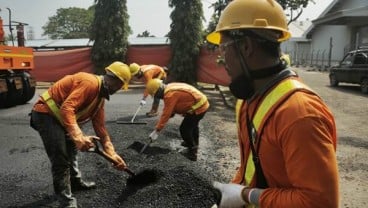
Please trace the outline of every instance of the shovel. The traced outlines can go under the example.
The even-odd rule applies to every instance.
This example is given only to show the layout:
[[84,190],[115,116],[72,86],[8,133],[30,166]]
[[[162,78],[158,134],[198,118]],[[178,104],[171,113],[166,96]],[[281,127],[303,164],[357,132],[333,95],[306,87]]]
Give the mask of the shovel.
[[[102,156],[107,160],[115,165],[116,165],[120,164],[113,158],[105,152],[104,151],[100,144],[97,140],[93,140],[95,147],[89,149],[88,152],[93,152],[98,154]],[[125,168],[127,169],[123,169],[131,176],[134,176],[137,175],[128,168]]]
[[[127,185],[130,186],[144,186],[155,182],[159,179],[160,175],[161,174],[157,171],[152,169],[147,169],[142,171],[137,174],[136,174],[128,168],[124,169],[124,171],[128,173],[130,176],[127,180]],[[91,152],[99,154],[107,160],[115,165],[116,165],[120,164],[116,160],[106,153],[101,146],[101,145],[97,140],[93,140],[95,147],[89,149],[88,152]]]
[[129,121],[121,121],[117,120],[116,123],[119,124],[148,124],[145,122],[134,122],[135,119],[142,106],[143,105],[139,105],[139,106],[136,111],[131,120],[130,119],[130,123]]
[[140,151],[139,153],[142,154],[145,150],[153,141],[154,140],[150,139],[149,142],[146,143]]

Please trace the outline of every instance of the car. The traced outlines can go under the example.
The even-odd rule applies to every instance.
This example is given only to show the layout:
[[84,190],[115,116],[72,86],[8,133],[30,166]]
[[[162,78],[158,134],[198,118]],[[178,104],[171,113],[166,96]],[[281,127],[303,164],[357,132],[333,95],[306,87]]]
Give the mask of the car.
[[330,68],[329,73],[330,86],[335,87],[342,83],[359,84],[362,92],[368,94],[368,48],[359,48],[361,49],[354,50],[347,53],[339,64]]

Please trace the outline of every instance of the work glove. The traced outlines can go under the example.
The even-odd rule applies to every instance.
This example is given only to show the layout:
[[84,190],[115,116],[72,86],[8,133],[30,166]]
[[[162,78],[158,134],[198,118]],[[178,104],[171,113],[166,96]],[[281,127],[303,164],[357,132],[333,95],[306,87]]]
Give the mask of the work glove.
[[104,152],[108,154],[109,156],[113,157],[116,153],[113,145],[109,136],[106,136],[100,140],[101,145],[102,144]]
[[82,131],[81,130],[77,124],[75,124],[70,126],[69,126],[67,130],[69,134],[69,135],[75,144],[77,149],[84,152],[85,151],[87,151],[92,148],[95,147],[94,140],[100,140],[100,138],[96,136],[89,136],[83,135]]
[[104,138],[100,140],[100,142],[102,145],[105,153],[107,154],[117,162],[117,165],[113,164],[113,167],[119,170],[124,170],[127,166],[124,160],[116,153],[113,145],[109,136],[105,136]]
[[143,106],[147,103],[146,102],[143,98],[140,102],[140,105]]
[[219,208],[231,208],[242,207],[247,204],[243,198],[242,195],[242,191],[246,187],[238,184],[225,184],[217,182],[213,182],[213,186],[221,192],[221,200],[219,206]]
[[119,162],[115,165],[114,163],[113,166],[114,168],[121,171],[125,170],[127,167],[126,163],[125,162],[119,155],[115,153],[116,154],[111,157],[115,159],[115,161]]
[[149,137],[153,143],[156,139],[157,141],[158,135],[158,131],[155,129],[149,136]]

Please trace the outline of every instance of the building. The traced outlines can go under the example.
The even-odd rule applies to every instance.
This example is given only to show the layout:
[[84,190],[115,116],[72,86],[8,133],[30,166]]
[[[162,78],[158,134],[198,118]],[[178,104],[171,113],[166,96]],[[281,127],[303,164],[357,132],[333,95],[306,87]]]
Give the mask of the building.
[[293,63],[299,65],[299,64],[313,66],[321,69],[325,69],[330,66],[338,63],[348,51],[356,49],[360,47],[368,46],[368,0],[333,0],[329,6],[325,10],[317,19],[312,20],[312,25],[305,32],[300,40],[296,40],[294,47],[287,51],[291,54]]

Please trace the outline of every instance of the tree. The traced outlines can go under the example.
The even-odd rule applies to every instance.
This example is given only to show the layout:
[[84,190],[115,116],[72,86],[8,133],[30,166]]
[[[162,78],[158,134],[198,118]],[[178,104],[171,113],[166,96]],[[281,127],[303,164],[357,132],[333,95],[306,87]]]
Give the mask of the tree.
[[155,36],[150,34],[146,29],[143,33],[142,31],[142,34],[138,34],[137,37],[155,37]]
[[227,5],[228,3],[232,1],[233,0],[219,0],[210,6],[214,8],[214,12],[211,17],[209,24],[206,30],[207,35],[209,33],[210,33],[216,29],[216,26],[219,20],[219,18],[223,10]]
[[57,10],[57,14],[48,18],[48,22],[41,28],[45,31],[42,35],[48,35],[52,39],[69,39],[84,38],[88,38],[91,24],[93,17],[93,11],[75,7],[68,8],[61,8]]
[[277,0],[278,2],[283,8],[286,12],[289,17],[288,24],[289,24],[294,21],[295,21],[299,18],[302,13],[304,8],[306,8],[309,2],[311,2],[316,3],[312,0]]
[[168,36],[170,40],[172,52],[171,62],[169,66],[171,75],[174,80],[196,85],[196,81],[197,61],[200,50],[200,47],[203,40],[202,33],[202,20],[204,19],[201,0],[169,0],[169,6],[174,9],[170,16],[172,20]]
[[104,67],[110,64],[114,61],[125,61],[125,58],[128,46],[128,37],[131,32],[129,24],[128,25],[129,16],[127,12],[126,0],[95,0],[96,5],[95,8],[95,15],[93,21],[92,27],[92,31],[90,35],[90,39],[94,41],[92,48],[91,54],[91,58],[96,68],[96,72],[99,74],[104,73]]
[[[289,18],[288,25],[292,22],[297,20],[302,13],[304,7],[305,9],[309,2],[311,2],[315,3],[314,0],[277,0],[277,2],[281,5],[284,10],[287,10],[286,13]],[[217,24],[220,16],[223,10],[232,0],[219,0],[210,6],[214,8],[214,12],[212,16],[208,26],[206,32],[209,33],[215,30]]]

